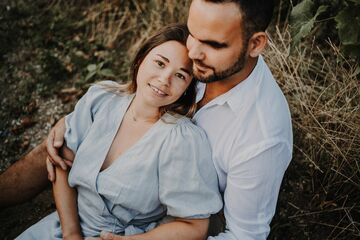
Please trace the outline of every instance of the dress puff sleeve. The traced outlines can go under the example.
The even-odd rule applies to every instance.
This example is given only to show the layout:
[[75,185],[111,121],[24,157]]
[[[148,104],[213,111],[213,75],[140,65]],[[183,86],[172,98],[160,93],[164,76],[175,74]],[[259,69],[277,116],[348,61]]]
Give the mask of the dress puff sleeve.
[[159,196],[161,203],[167,207],[167,214],[171,216],[185,218],[206,218],[222,209],[222,200],[218,188],[218,181],[216,172],[211,157],[211,149],[206,136],[203,130],[196,126],[188,119],[184,118],[182,122],[177,124],[171,131],[166,139],[160,154],[159,165]]
[[[66,142],[67,147],[71,149],[75,154],[79,146],[86,136],[93,122],[94,118],[102,103],[105,101],[106,97],[113,94],[105,90],[102,86],[98,85],[92,85],[88,90],[85,95],[83,95],[77,103],[73,112],[72,112],[65,117],[65,123],[66,129],[64,137]],[[118,84],[111,81],[104,81],[99,84],[109,86]]]

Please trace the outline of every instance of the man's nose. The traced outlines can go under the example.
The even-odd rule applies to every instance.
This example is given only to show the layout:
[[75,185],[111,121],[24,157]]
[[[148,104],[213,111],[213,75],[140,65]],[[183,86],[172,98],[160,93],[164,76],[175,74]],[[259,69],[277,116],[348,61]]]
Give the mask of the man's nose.
[[200,60],[200,61],[204,60],[205,56],[205,55],[202,49],[202,45],[200,41],[197,40],[191,36],[189,36],[187,40],[188,55],[190,59],[195,60]]

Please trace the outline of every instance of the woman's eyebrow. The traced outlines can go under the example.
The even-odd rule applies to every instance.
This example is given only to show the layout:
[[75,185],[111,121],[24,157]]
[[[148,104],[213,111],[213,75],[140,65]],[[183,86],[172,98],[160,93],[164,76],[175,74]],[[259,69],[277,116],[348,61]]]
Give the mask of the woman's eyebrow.
[[189,75],[191,75],[190,71],[184,68],[181,68],[179,69],[185,72]]
[[160,54],[155,54],[160,57],[165,61],[168,62],[170,62],[168,58],[165,57]]
[[[155,54],[160,57],[165,61],[169,63],[170,62],[169,59],[160,54]],[[188,70],[184,68],[180,68],[180,70],[181,70],[188,74],[189,75],[191,75],[191,72]]]

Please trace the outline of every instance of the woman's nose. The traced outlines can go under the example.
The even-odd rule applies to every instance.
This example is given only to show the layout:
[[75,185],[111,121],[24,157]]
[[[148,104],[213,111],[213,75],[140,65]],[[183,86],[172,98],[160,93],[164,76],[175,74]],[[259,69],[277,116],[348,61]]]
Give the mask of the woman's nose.
[[166,86],[170,86],[171,82],[171,75],[172,75],[171,71],[163,71],[161,75],[159,76],[159,80],[162,84]]

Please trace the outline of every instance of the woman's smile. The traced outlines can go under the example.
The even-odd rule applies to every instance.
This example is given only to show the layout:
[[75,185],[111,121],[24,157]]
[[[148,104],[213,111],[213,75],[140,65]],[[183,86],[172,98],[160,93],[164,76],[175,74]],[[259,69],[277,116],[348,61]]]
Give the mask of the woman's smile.
[[155,86],[151,84],[148,84],[155,94],[156,95],[160,97],[165,97],[169,95]]

